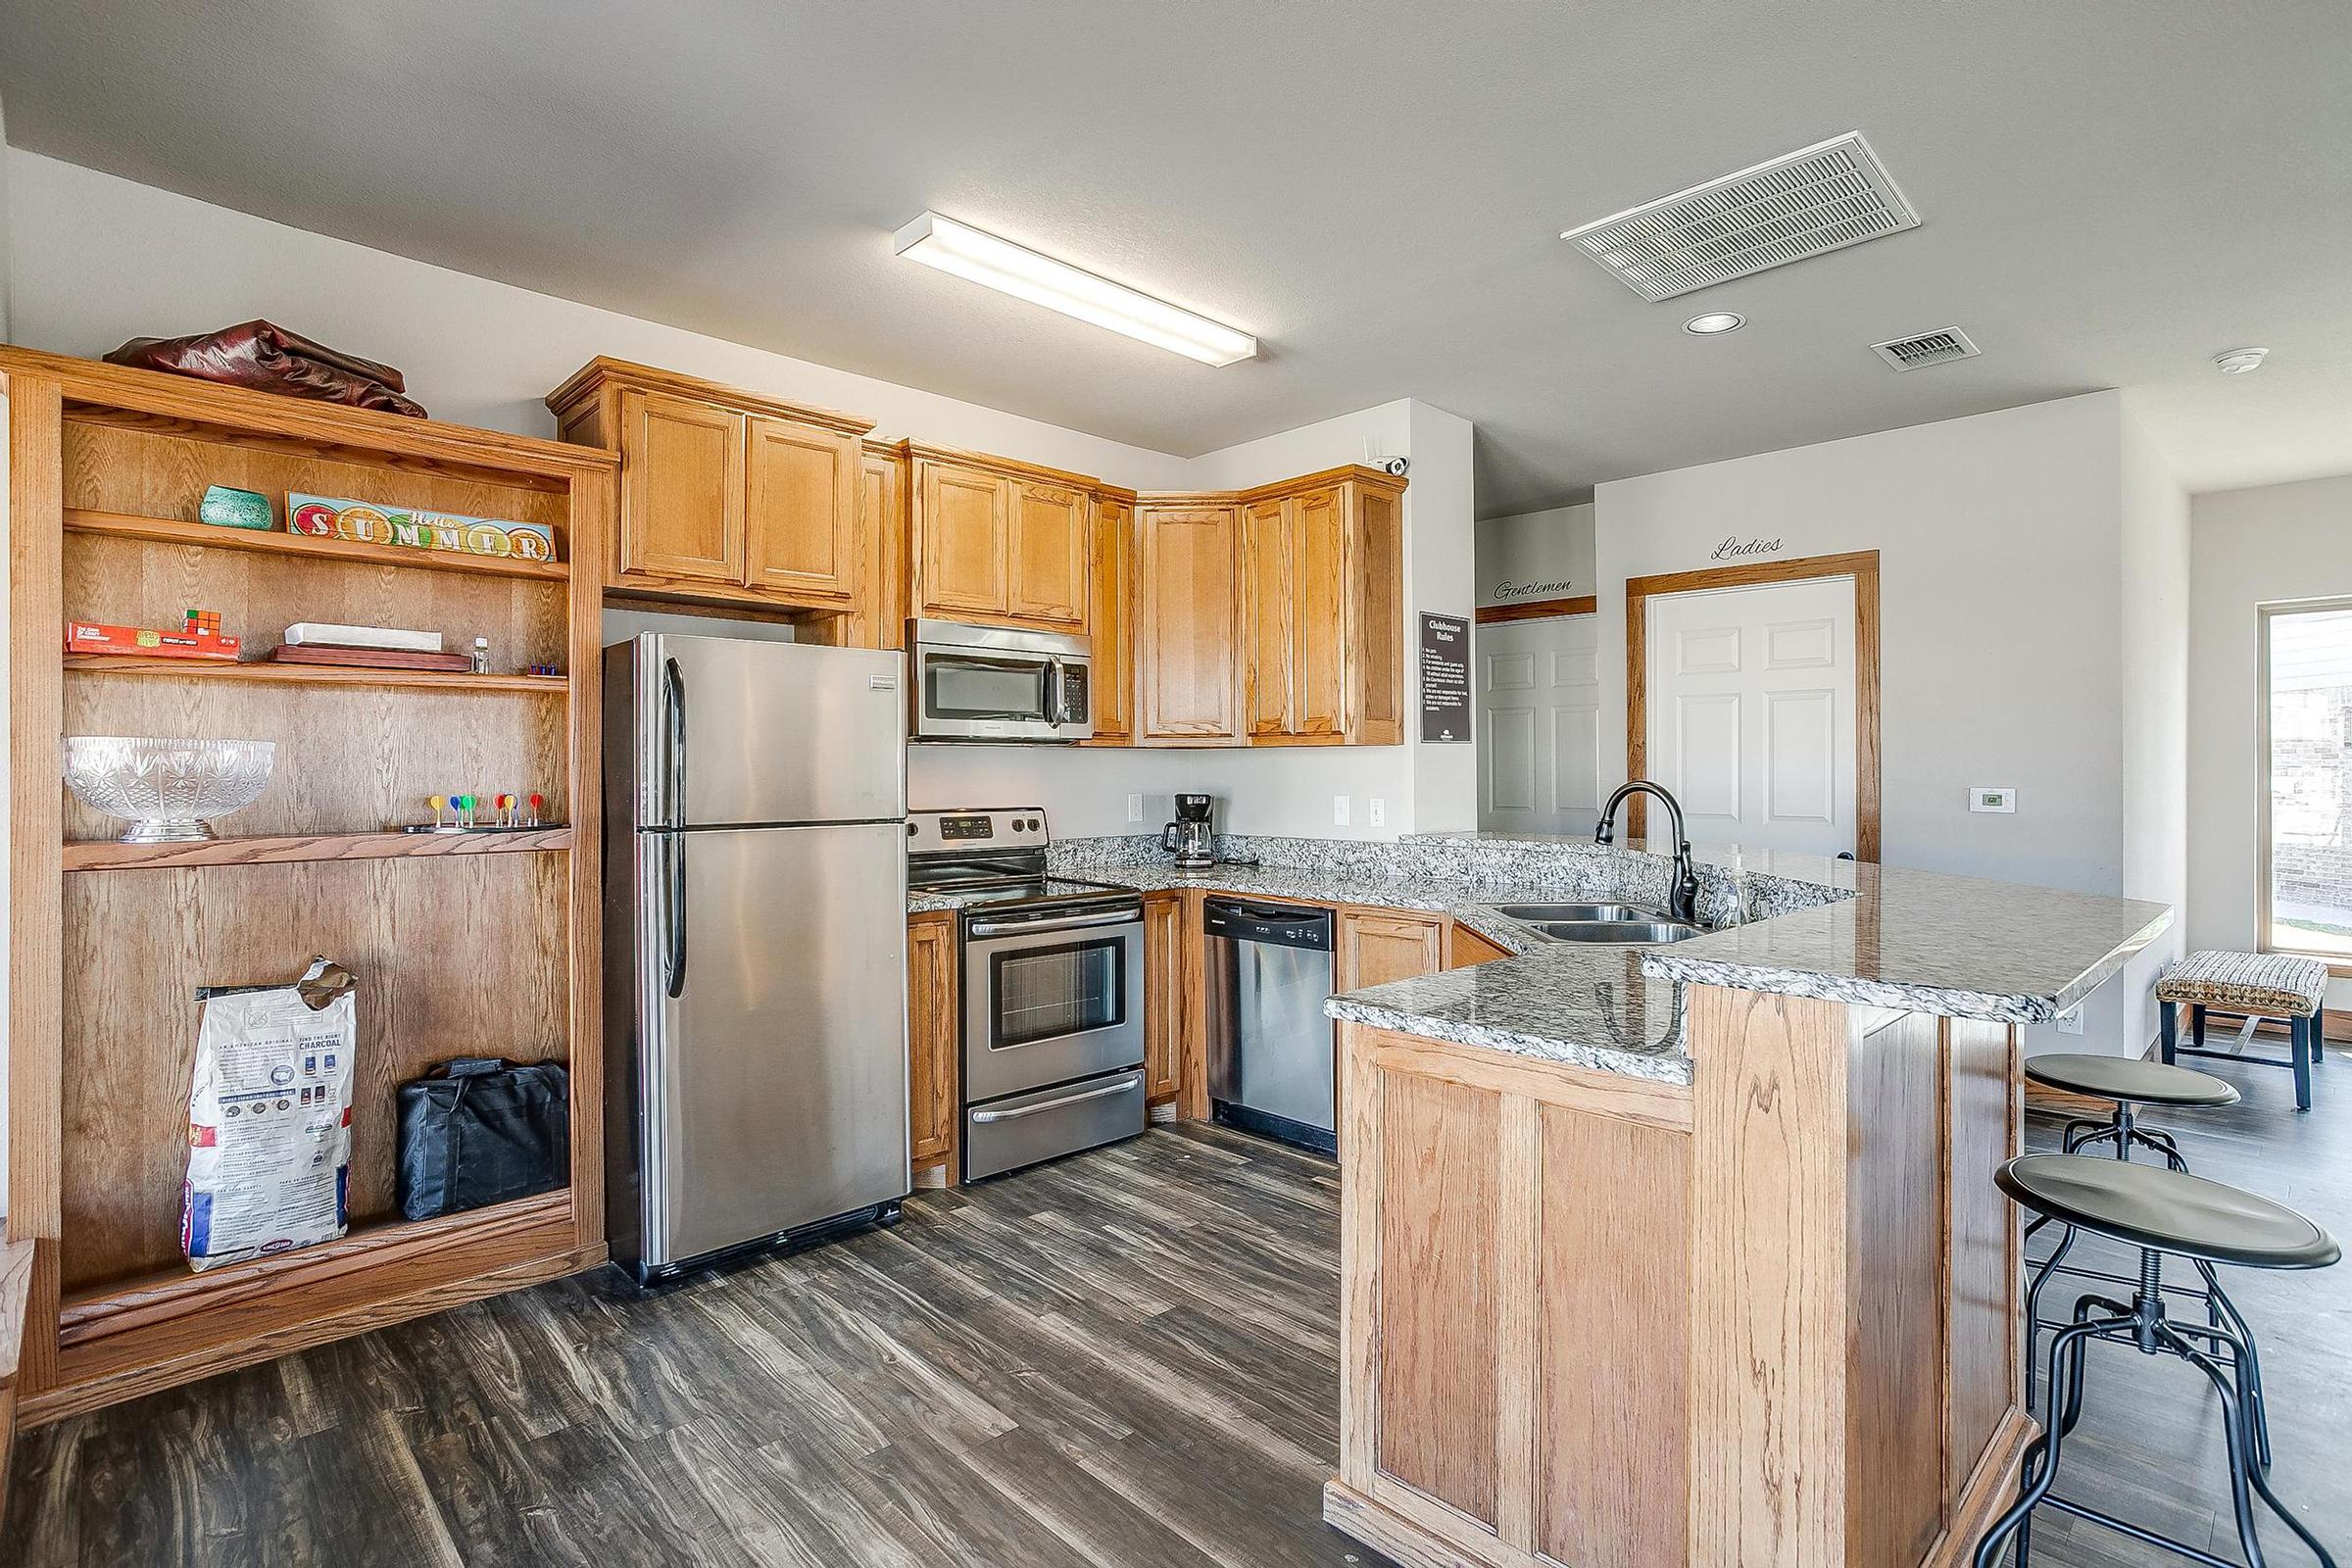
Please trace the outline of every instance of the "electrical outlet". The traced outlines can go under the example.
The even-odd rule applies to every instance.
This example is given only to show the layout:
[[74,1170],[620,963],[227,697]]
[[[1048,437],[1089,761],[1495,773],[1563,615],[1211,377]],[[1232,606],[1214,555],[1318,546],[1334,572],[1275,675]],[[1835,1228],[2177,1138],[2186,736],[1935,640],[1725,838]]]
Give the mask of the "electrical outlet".
[[1138,823],[1144,820],[1142,793],[1129,793],[1126,798],[1126,820],[1130,823]]
[[1367,825],[1376,828],[1385,826],[1386,815],[1385,810],[1385,802],[1383,798],[1374,797],[1367,800]]
[[1335,826],[1348,826],[1350,818],[1350,798],[1344,795],[1334,796],[1333,820]]
[[1987,787],[1980,786],[1971,788],[1969,795],[1969,808],[1971,812],[2014,813],[2017,808],[2017,792],[2014,787]]
[[2084,1008],[2082,1004],[2079,1004],[2060,1013],[2056,1020],[2057,1031],[2062,1034],[2080,1036],[2084,1033]]

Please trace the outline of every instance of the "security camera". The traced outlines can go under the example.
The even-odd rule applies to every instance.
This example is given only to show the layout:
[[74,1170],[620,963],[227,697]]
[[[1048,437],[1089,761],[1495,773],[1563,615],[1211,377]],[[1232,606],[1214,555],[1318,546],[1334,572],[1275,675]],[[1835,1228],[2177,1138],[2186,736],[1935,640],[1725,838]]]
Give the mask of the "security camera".
[[1393,457],[1381,460],[1379,466],[1382,470],[1393,476],[1404,476],[1407,472],[1410,461],[1404,457]]

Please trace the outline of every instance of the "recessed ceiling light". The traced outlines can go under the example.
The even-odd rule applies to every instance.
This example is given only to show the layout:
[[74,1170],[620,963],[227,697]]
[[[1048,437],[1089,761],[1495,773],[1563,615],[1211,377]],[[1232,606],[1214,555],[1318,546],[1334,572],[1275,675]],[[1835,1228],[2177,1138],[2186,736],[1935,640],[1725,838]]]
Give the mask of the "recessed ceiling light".
[[894,243],[896,254],[1212,366],[1228,365],[1256,355],[1257,339],[1246,333],[970,226],[927,211],[896,231]]
[[1684,323],[1685,330],[1696,334],[1708,335],[1726,333],[1737,329],[1744,324],[1744,317],[1737,313],[1718,312],[1704,314],[1691,318]]
[[2269,351],[2266,347],[2245,347],[2223,352],[2214,356],[2213,363],[2224,374],[2241,374],[2261,368]]

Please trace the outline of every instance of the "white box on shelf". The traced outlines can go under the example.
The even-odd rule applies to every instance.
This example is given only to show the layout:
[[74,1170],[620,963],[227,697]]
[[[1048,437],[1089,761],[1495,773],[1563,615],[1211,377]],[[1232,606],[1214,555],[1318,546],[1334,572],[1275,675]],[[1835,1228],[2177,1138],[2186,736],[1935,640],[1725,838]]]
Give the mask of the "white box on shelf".
[[442,633],[394,628],[303,622],[287,626],[282,640],[286,645],[376,649],[438,654],[444,650]]

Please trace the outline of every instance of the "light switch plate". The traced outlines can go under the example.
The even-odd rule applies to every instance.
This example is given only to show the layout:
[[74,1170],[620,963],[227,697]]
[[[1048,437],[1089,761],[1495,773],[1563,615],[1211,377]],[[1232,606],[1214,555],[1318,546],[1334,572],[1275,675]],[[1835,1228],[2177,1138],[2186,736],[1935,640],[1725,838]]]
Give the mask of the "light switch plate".
[[2080,1036],[2084,1033],[2084,1008],[2082,1004],[2079,1004],[2060,1013],[2056,1020],[2057,1031],[2062,1034]]
[[1142,793],[1129,793],[1126,798],[1126,820],[1132,824],[1144,821]]
[[1334,826],[1346,826],[1349,824],[1350,816],[1350,800],[1347,795],[1334,796]]
[[2014,787],[1996,787],[1977,786],[1969,791],[1969,810],[1975,812],[2014,813],[2017,808],[2017,792]]

